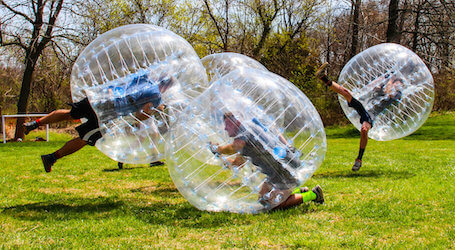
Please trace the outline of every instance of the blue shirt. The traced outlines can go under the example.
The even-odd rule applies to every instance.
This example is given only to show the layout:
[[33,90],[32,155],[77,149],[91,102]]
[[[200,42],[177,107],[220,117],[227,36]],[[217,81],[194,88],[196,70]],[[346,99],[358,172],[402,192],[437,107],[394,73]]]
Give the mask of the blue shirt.
[[159,89],[158,82],[152,81],[148,79],[147,75],[142,75],[135,78],[130,82],[122,86],[108,86],[113,91],[114,99],[113,97],[114,109],[118,116],[121,116],[141,110],[144,105],[151,102],[155,108],[161,104],[161,94]]

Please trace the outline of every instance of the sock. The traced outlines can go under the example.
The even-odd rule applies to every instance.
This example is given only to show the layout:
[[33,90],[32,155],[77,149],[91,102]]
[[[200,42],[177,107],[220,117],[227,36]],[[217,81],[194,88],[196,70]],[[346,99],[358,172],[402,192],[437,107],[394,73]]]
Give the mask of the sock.
[[310,189],[310,191],[303,193],[301,193],[303,201],[304,202],[306,202],[314,200],[317,198],[316,194],[312,191]]
[[41,126],[40,120],[39,118],[36,120],[35,121],[38,126]]
[[60,159],[61,158],[62,158],[61,154],[57,151],[51,154],[54,158],[56,160]]
[[329,78],[325,75],[320,78],[327,86],[331,86],[332,85],[332,81],[328,79]]
[[298,189],[297,187],[296,190],[295,188],[291,194],[292,196],[292,194],[296,194],[300,193],[299,187]]
[[362,160],[363,155],[365,150],[365,148],[359,148],[359,153],[357,157],[357,159]]

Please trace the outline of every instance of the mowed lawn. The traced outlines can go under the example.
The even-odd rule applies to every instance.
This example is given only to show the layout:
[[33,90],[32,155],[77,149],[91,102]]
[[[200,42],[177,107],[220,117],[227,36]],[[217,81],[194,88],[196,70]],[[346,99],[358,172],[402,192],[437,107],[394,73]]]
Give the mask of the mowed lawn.
[[[325,205],[307,204],[284,211],[277,211],[255,215],[205,212],[192,207],[179,193],[172,181],[165,166],[129,165],[119,172],[116,163],[105,156],[95,148],[87,147],[77,153],[57,162],[51,173],[44,173],[39,155],[53,152],[70,139],[69,135],[51,134],[51,142],[33,142],[0,144],[0,247],[51,248],[57,247],[70,248],[211,248],[344,248],[381,248],[388,247],[411,248],[455,248],[455,113],[432,114],[422,128],[412,135],[399,140],[384,142],[370,141],[364,156],[364,165],[359,172],[352,172],[351,167],[358,151],[359,132],[351,126],[327,129],[328,139],[328,151],[324,162],[307,185],[311,187],[319,183],[324,189],[326,200]],[[41,134],[32,134],[28,137],[33,138]]]

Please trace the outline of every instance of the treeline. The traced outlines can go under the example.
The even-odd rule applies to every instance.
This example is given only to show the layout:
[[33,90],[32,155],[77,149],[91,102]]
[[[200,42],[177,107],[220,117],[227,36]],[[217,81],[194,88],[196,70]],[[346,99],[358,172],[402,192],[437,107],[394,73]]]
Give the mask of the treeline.
[[435,110],[449,110],[455,108],[455,73],[454,69],[455,53],[455,5],[454,1],[434,0],[349,0],[332,1],[310,0],[116,0],[1,0],[0,5],[0,40],[1,48],[0,67],[0,107],[2,113],[49,112],[57,108],[65,108],[65,103],[70,102],[70,81],[71,67],[81,50],[99,35],[118,26],[135,23],[149,23],[167,28],[187,39],[193,46],[201,58],[212,53],[227,51],[241,53],[257,59],[270,70],[288,79],[301,89],[312,101],[327,125],[346,122],[335,95],[314,78],[314,70],[324,61],[331,63],[330,75],[336,79],[344,64],[354,55],[367,48],[380,43],[391,42],[402,44],[415,52],[423,59],[434,75],[436,88]]

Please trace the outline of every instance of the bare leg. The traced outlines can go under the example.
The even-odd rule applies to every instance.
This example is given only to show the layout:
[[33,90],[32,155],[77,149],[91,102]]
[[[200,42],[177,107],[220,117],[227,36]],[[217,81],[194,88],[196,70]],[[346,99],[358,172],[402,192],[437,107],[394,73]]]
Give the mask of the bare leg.
[[310,190],[299,193],[295,193],[291,195],[283,202],[276,207],[276,209],[283,209],[287,208],[301,204],[305,202],[313,201],[313,202],[321,204],[324,203],[324,198],[323,194],[322,189],[319,185],[316,185],[310,192]]
[[361,132],[361,135],[359,149],[359,153],[352,168],[353,171],[358,171],[362,165],[362,160],[363,154],[367,145],[368,139],[368,132],[371,128],[371,124],[369,122],[365,121],[366,122],[363,122],[360,132]]
[[287,208],[298,205],[303,203],[303,198],[301,194],[293,194],[289,196],[287,200],[283,202],[274,209],[282,209]]
[[367,122],[363,122],[361,129],[361,133],[360,146],[361,149],[365,149],[367,145],[368,139],[368,132],[371,128],[371,124]]
[[339,94],[341,95],[350,103],[352,99],[353,98],[351,94],[348,90],[337,83],[333,81],[329,80],[328,76],[324,73],[329,65],[327,62],[323,64],[322,64],[315,74],[316,78],[317,77],[334,91]]
[[330,84],[330,89],[331,89],[337,93],[342,95],[347,101],[349,103],[351,102],[352,98],[353,98],[351,94],[348,90],[337,83],[333,81],[332,82],[331,86]]
[[52,154],[44,155],[41,156],[42,161],[46,172],[51,172],[52,167],[57,160],[63,157],[73,153],[79,150],[87,144],[88,143],[80,138],[76,138],[69,141],[62,147],[53,153]]
[[363,105],[356,99],[354,99],[352,95],[348,90],[337,83],[330,80],[324,72],[328,65],[328,63],[324,63],[318,70],[315,75],[335,92],[343,96],[347,101],[350,107],[353,107],[365,122],[362,123],[361,131],[361,135],[359,149],[359,153],[355,161],[355,163],[352,169],[353,171],[357,171],[360,169],[362,161],[361,160],[368,141],[368,132],[372,125],[370,122],[364,120],[369,120],[369,116]]
[[56,158],[58,159],[73,153],[79,150],[85,146],[88,143],[80,138],[76,138],[69,141],[62,147],[55,152]]
[[[355,161],[355,163],[352,169],[354,171],[358,171],[360,168],[362,164],[362,160],[363,154],[367,145],[368,139],[368,132],[371,128],[372,124],[366,121],[362,123],[362,126],[360,131],[361,133],[359,149],[359,153]],[[330,88],[337,93],[342,95],[347,101],[350,104],[353,99],[353,98],[351,94],[347,89],[332,81]]]
[[39,119],[39,125],[44,125],[52,123],[54,123],[66,120],[71,120],[73,119],[70,114],[70,110],[62,109],[58,110],[56,110],[43,117]]

